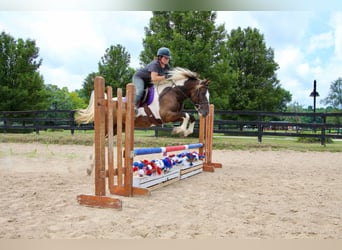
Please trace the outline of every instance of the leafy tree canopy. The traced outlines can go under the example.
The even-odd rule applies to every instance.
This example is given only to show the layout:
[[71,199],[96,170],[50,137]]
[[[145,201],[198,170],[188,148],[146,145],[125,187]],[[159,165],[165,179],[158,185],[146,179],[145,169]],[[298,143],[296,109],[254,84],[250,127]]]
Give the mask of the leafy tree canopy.
[[[201,79],[208,78],[211,80],[211,88],[212,92],[219,91],[221,76],[216,74],[214,68],[218,66],[222,58],[226,33],[223,25],[215,26],[216,12],[206,11],[155,11],[150,21],[149,27],[145,27],[145,38],[143,41],[144,51],[141,52],[140,58],[143,64],[147,64],[155,57],[157,52],[160,47],[168,47],[172,54],[171,67],[177,66],[187,68],[200,74]],[[191,104],[186,102],[186,108],[192,108]]]
[[124,93],[125,91],[126,84],[130,83],[135,70],[129,66],[131,56],[122,45],[116,44],[118,45],[113,45],[106,49],[105,53],[98,64],[98,72],[93,72],[88,75],[83,82],[82,88],[80,92],[80,95],[87,103],[94,88],[94,81],[96,76],[100,76],[104,77],[106,86],[112,86],[114,94],[115,96],[115,89],[122,88]]
[[274,52],[272,48],[267,48],[263,36],[257,29],[253,29],[249,27],[245,29],[238,28],[230,32],[226,45],[229,68],[234,72],[230,82],[228,97],[230,109],[241,110],[255,110],[274,111],[285,110],[287,103],[291,101],[291,94],[280,86],[280,82],[275,73],[278,68],[278,64],[274,60]]
[[340,76],[339,78],[331,83],[330,88],[328,95],[325,99],[322,100],[322,104],[323,103],[327,105],[331,105],[334,108],[338,108],[342,109],[342,79]]
[[130,55],[122,45],[112,45],[106,51],[105,55],[101,59],[98,65],[99,72],[98,74],[104,77],[106,86],[112,86],[113,89],[122,88],[124,92],[127,83],[131,82],[134,71],[133,69],[129,67],[130,59]]
[[154,11],[148,27],[144,27],[146,36],[143,41],[144,49],[140,56],[142,63],[146,64],[154,57],[159,47],[170,47],[172,54],[171,65],[188,68],[199,73],[202,78],[210,78],[210,85],[211,101],[219,109],[259,110],[277,111],[286,109],[286,105],[291,99],[291,94],[282,88],[275,72],[278,68],[278,64],[274,60],[274,53],[271,48],[267,48],[263,37],[257,29],[248,28],[243,30],[240,28],[233,30],[227,35],[223,25],[215,25],[216,12],[208,11]]
[[55,85],[50,84],[46,85],[45,84],[46,92],[48,97],[47,102],[49,105],[48,109],[67,110],[71,110],[84,107],[86,105],[84,101],[79,95],[77,91],[71,92],[70,93],[67,87],[59,88]]
[[0,110],[7,110],[11,111],[44,109],[47,105],[46,100],[46,93],[44,87],[43,77],[39,74],[38,70],[43,60],[39,58],[39,50],[36,46],[35,41],[29,39],[25,40],[21,39],[16,40],[10,35],[3,32],[0,35],[0,100]]

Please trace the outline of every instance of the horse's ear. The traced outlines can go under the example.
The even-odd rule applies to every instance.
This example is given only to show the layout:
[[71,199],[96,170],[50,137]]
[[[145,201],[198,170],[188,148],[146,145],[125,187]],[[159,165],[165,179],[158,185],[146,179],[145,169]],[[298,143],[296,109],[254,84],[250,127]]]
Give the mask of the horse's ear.
[[205,78],[202,82],[202,84],[208,85],[210,82],[210,80],[206,79]]

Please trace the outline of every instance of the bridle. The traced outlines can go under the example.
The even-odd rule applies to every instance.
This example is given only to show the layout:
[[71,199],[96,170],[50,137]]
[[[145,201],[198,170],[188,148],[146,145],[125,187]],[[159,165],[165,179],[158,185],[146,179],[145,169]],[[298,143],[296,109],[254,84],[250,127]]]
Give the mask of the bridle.
[[[208,105],[209,103],[209,101],[196,103],[194,102],[193,101],[187,94],[186,96],[186,94],[180,87],[182,86],[177,86],[173,80],[171,79],[169,80],[172,82],[172,86],[170,87],[174,88],[178,88],[176,89],[179,90],[183,95],[185,97],[190,99],[190,101],[194,107],[197,112],[200,110],[202,105]],[[200,88],[201,87],[197,88],[197,95],[199,98],[200,94]],[[198,85],[200,85],[202,84],[202,80],[201,79],[198,83]],[[207,89],[208,92],[208,87],[206,87]]]

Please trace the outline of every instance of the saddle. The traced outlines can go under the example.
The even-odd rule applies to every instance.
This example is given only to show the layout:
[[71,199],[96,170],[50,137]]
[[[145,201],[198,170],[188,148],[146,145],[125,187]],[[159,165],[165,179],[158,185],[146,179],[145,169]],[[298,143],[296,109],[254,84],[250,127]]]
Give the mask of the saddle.
[[156,119],[149,106],[152,102],[154,97],[154,94],[155,90],[153,84],[148,84],[150,85],[145,86],[143,98],[141,100],[139,106],[144,108],[145,113],[146,113],[148,118],[151,123],[157,126],[160,125],[162,125],[162,123],[161,119]]
[[150,84],[146,86],[145,85],[144,92],[142,99],[140,101],[139,107],[144,107],[145,103],[146,105],[150,105],[152,103],[154,95],[154,88],[153,84]]

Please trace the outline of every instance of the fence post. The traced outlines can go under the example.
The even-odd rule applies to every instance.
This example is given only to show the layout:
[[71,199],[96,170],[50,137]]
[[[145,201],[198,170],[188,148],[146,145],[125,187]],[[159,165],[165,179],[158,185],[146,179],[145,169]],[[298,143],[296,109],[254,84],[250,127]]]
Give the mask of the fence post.
[[74,118],[75,112],[75,110],[71,110],[70,113],[70,117],[71,121],[70,128],[71,134],[74,135],[75,122]]
[[38,117],[38,113],[36,110],[34,113],[34,125],[36,132],[36,134],[39,134],[39,127],[38,119],[37,115]]
[[325,114],[321,114],[322,121],[321,134],[321,145],[324,145],[325,147],[326,138],[325,134],[326,130],[326,116]]
[[258,142],[261,143],[262,143],[262,136],[263,128],[261,124],[262,120],[262,116],[259,114],[257,119],[258,129]]

